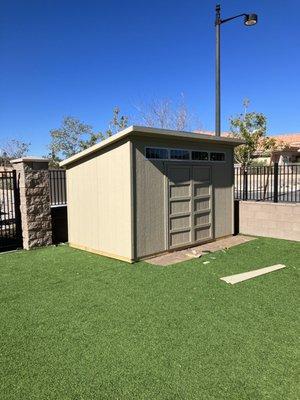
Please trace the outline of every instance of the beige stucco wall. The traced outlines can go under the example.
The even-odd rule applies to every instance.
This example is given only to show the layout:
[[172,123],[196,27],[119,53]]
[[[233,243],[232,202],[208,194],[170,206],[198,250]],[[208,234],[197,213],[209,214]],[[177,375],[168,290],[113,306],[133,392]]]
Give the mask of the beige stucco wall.
[[259,202],[245,201],[241,201],[239,205],[239,219],[240,225],[239,227],[240,233],[249,235],[270,237],[284,239],[300,241],[300,204]]
[[167,251],[166,218],[166,212],[165,208],[166,200],[166,182],[165,169],[166,163],[162,161],[145,160],[144,151],[145,146],[155,147],[169,147],[187,149],[222,151],[226,153],[226,162],[222,163],[207,163],[201,162],[196,165],[210,165],[212,169],[213,209],[213,215],[215,230],[214,234],[215,238],[219,238],[233,234],[233,148],[229,146],[204,142],[195,143],[181,140],[134,138],[134,156],[135,164],[134,168],[136,176],[136,207],[135,211],[136,227],[136,234],[135,236],[137,257],[145,257],[152,254]]
[[130,153],[130,141],[125,141],[79,161],[75,164],[71,164],[67,171],[68,224],[70,245],[88,250],[98,252],[110,256],[115,256],[128,260],[132,260],[131,218]]

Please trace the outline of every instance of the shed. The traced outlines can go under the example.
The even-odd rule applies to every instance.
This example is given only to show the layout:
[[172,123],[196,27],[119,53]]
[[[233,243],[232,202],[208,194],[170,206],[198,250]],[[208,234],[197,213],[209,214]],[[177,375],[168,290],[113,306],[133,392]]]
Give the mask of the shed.
[[67,173],[68,225],[70,246],[130,262],[177,249],[189,247],[233,234],[234,175],[233,148],[243,142],[237,139],[187,132],[182,132],[137,126],[132,126],[107,139],[61,162],[60,166],[66,166]]

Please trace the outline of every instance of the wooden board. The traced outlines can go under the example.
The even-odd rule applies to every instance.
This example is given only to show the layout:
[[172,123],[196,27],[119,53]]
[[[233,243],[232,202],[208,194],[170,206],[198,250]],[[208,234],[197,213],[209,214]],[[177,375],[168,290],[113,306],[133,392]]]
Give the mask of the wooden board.
[[247,272],[233,275],[221,278],[219,278],[229,284],[234,284],[247,280],[254,278],[258,276],[266,274],[286,267],[286,266],[282,264],[279,264],[275,265]]

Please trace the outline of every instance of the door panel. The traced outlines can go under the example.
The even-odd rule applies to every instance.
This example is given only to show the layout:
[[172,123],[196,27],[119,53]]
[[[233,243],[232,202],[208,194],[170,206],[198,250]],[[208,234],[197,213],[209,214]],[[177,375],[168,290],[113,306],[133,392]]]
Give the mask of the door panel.
[[204,241],[212,239],[212,212],[211,179],[211,168],[209,167],[193,166],[193,174],[194,196],[193,200],[194,204],[194,242]]
[[190,192],[190,188],[191,190],[190,184],[186,184],[182,185],[170,186],[170,198],[186,197],[190,197],[191,193]]
[[189,228],[191,224],[191,218],[188,214],[187,216],[173,217],[170,218],[170,229],[173,230],[178,230],[184,228]]
[[182,232],[172,232],[170,235],[170,246],[172,247],[177,246],[181,246],[187,244],[189,244],[191,241],[191,231],[189,230]]
[[194,215],[194,225],[197,226],[210,223],[210,212],[205,212],[203,213],[198,213]]
[[212,221],[211,214],[212,201],[211,196],[211,172],[210,167],[190,165],[167,164],[168,190],[168,240],[170,249],[182,246],[195,244],[212,238],[212,232],[211,225]]
[[188,166],[175,165],[170,168],[169,167],[169,172],[168,176],[170,183],[178,185],[181,185],[185,183],[189,185],[190,183],[191,175],[190,167]]
[[168,219],[168,230],[169,228],[168,236],[169,248],[171,248],[186,245],[190,243],[192,239],[192,228],[191,230],[192,223],[191,219],[192,213],[192,187],[191,182],[192,176],[192,172],[189,166],[183,165],[167,165],[168,185],[168,208],[169,212]]
[[195,231],[195,240],[198,241],[208,239],[211,237],[210,227],[205,227],[201,228],[196,228]]
[[202,198],[194,198],[194,211],[196,212],[201,211],[205,211],[210,209],[210,197],[206,197]]
[[210,182],[205,182],[205,183],[198,184],[200,183],[194,183],[194,195],[197,196],[201,196],[210,195]]
[[171,200],[170,203],[170,216],[171,216],[181,213],[189,213],[191,209],[191,200],[189,199],[185,200]]

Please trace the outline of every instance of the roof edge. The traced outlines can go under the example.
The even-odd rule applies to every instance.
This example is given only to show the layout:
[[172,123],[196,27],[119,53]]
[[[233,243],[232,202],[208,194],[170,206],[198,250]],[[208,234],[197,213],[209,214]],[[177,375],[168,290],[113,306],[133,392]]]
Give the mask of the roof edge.
[[205,140],[215,143],[221,143],[228,144],[232,146],[236,146],[240,145],[244,143],[244,141],[240,139],[224,137],[219,137],[210,135],[202,134],[186,131],[179,131],[164,129],[140,126],[136,125],[131,126],[104,140],[64,160],[59,163],[60,166],[65,166],[74,162],[82,158],[108,146],[132,134],[137,134],[142,133],[147,134],[151,134],[155,136],[161,136],[177,138],[184,138],[194,140],[192,141]]
[[10,163],[30,162],[50,162],[50,159],[48,158],[32,156],[26,156],[28,157],[23,157],[11,160],[10,159]]
[[59,166],[64,166],[73,162],[77,161],[77,160],[97,151],[121,139],[126,136],[131,132],[133,131],[133,126],[131,126],[98,143],[64,160],[59,163]]

